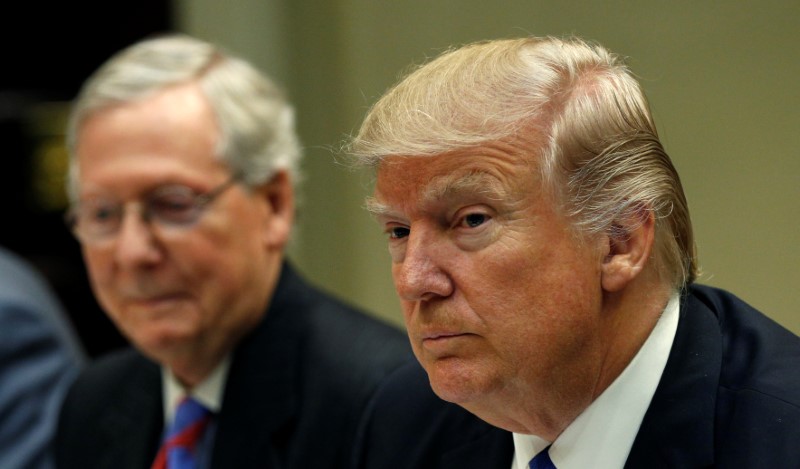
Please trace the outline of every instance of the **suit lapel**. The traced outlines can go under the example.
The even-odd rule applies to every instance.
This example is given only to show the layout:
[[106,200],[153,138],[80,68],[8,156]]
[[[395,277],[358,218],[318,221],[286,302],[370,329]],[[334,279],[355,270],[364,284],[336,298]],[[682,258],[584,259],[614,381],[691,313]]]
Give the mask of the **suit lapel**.
[[630,468],[646,468],[707,467],[713,463],[715,405],[720,373],[722,341],[717,320],[711,311],[690,293],[682,301],[678,329],[667,364],[655,394],[641,425],[625,467]]
[[284,264],[284,271],[275,292],[275,296],[263,320],[235,351],[225,390],[212,457],[212,468],[249,467],[279,468],[283,456],[276,451],[276,443],[280,443],[281,430],[289,425],[297,409],[299,392],[295,388],[303,329],[298,314],[294,314],[289,306],[291,295],[303,294],[295,291],[295,277]]

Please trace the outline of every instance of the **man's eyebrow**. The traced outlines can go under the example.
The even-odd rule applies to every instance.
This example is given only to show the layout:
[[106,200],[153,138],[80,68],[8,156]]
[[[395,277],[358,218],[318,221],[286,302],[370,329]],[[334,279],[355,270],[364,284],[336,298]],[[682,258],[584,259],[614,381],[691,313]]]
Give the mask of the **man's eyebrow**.
[[[490,200],[503,200],[508,198],[508,192],[496,178],[486,173],[480,172],[474,172],[459,176],[447,175],[434,178],[423,191],[420,203],[425,207],[438,201],[458,198],[463,195],[477,195]],[[390,216],[397,214],[390,206],[382,202],[378,198],[370,196],[365,199],[365,208],[373,217]]]
[[428,203],[455,198],[464,195],[477,195],[492,200],[503,200],[508,197],[508,193],[502,185],[496,178],[485,172],[471,172],[465,175],[459,176],[448,175],[433,179],[432,181],[423,193],[422,198],[423,203]]
[[393,213],[389,206],[381,202],[376,198],[369,195],[365,200],[364,208],[374,217],[378,217],[384,215],[388,215]]

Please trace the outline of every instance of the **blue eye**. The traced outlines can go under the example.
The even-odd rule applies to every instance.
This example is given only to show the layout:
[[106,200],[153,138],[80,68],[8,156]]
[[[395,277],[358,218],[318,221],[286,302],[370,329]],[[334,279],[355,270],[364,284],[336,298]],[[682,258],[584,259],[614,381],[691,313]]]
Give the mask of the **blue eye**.
[[463,222],[467,227],[474,228],[481,225],[487,221],[488,217],[487,215],[478,213],[470,214],[464,217]]

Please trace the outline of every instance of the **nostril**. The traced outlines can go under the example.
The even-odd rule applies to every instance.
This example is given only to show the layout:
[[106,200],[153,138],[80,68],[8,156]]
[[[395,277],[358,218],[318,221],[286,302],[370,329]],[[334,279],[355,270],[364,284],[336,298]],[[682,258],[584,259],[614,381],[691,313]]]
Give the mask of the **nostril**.
[[408,259],[395,270],[395,287],[401,299],[408,301],[427,301],[440,297],[449,296],[452,292],[452,281],[447,273],[429,257]]

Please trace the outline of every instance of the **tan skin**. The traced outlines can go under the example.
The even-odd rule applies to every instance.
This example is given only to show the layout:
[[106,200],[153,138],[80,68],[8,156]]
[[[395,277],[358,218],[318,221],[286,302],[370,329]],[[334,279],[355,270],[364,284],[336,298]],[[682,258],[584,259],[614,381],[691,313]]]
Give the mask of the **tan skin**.
[[141,101],[98,111],[81,125],[77,150],[79,169],[79,199],[110,196],[127,204],[120,233],[108,244],[82,246],[94,293],[114,323],[143,353],[169,368],[184,385],[190,388],[203,380],[246,332],[253,328],[263,315],[278,278],[283,252],[293,218],[293,195],[288,175],[281,173],[253,191],[237,183],[212,202],[197,223],[187,230],[169,231],[143,221],[136,208],[141,197],[164,184],[183,184],[203,194],[226,181],[232,174],[214,153],[219,134],[210,106],[194,83],[172,87]]
[[369,204],[389,237],[394,283],[399,294],[413,350],[428,374],[433,389],[442,399],[457,403],[492,424],[510,431],[537,435],[552,441],[619,375],[651,331],[670,294],[645,267],[653,245],[653,217],[644,214],[644,223],[623,243],[601,236],[580,242],[539,183],[535,167],[527,161],[523,144],[493,143],[481,147],[428,157],[388,157],[378,168],[374,200]]

